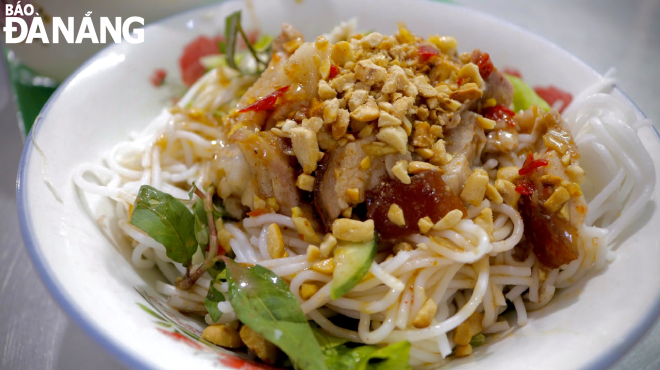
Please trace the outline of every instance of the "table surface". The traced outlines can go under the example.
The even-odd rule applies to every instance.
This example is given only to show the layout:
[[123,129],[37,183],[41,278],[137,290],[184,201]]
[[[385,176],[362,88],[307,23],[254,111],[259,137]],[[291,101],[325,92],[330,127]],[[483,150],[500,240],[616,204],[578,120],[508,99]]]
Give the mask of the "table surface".
[[[68,319],[51,297],[35,272],[21,238],[18,224],[15,193],[15,178],[23,143],[18,127],[4,64],[0,66],[0,267],[0,369],[125,369],[122,365],[91,340],[73,323]],[[620,86],[660,128],[660,105],[655,102],[660,93],[660,67],[660,0],[560,0],[546,1],[506,0],[461,0],[463,4],[508,20],[547,38],[569,51],[602,73],[615,66],[621,81]],[[647,370],[660,368],[660,325],[656,324],[642,340],[611,369],[617,370]]]

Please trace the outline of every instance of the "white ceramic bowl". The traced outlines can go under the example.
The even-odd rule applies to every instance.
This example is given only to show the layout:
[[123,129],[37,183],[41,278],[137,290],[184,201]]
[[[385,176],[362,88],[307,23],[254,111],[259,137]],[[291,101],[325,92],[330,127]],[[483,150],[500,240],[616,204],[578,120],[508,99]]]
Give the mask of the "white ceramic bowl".
[[[142,369],[181,369],[239,368],[243,363],[221,350],[214,351],[189,339],[188,334],[199,334],[200,325],[195,321],[170,311],[156,315],[153,310],[167,310],[153,288],[158,272],[137,270],[130,265],[130,248],[123,239],[117,238],[109,203],[96,198],[79,194],[71,179],[71,170],[80,163],[101,160],[101,156],[114,144],[146,125],[166,104],[165,96],[148,84],[148,77],[155,67],[164,67],[173,73],[183,46],[199,34],[213,34],[222,29],[224,17],[245,4],[237,2],[228,2],[178,15],[147,27],[144,45],[123,44],[110,46],[91,59],[63,84],[45,107],[25,147],[20,167],[17,196],[24,238],[37,270],[61,306],[92,338],[130,367]],[[656,270],[660,259],[659,234],[660,214],[654,206],[658,193],[657,188],[653,200],[619,249],[617,259],[604,271],[559,294],[548,307],[532,313],[529,325],[476,350],[475,355],[451,364],[462,369],[601,369],[610,365],[635,343],[660,314],[660,282]],[[517,66],[530,84],[556,85],[574,94],[600,79],[598,73],[557,46],[513,25],[460,6],[421,1],[367,0],[306,1],[302,2],[261,0],[254,2],[254,13],[244,12],[244,20],[251,26],[257,21],[265,32],[276,35],[282,22],[291,22],[310,39],[332,28],[339,21],[358,16],[361,29],[373,29],[385,33],[395,33],[397,21],[405,21],[413,32],[423,35],[435,33],[457,36],[461,51],[478,47],[488,52],[498,66]],[[660,141],[654,129],[643,128],[642,141],[653,157],[656,173],[660,174]],[[139,305],[149,305],[140,293],[153,297],[152,316]],[[111,216],[96,219],[101,213]]]

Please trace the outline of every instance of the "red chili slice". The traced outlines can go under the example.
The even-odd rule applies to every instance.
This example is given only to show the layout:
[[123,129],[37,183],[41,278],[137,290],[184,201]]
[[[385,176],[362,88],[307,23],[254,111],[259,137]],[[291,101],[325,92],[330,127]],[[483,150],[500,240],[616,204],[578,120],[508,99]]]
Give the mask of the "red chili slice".
[[534,189],[534,188],[533,184],[526,178],[522,178],[524,179],[519,180],[516,185],[515,187],[515,191],[523,195],[531,195]]
[[465,81],[465,78],[461,77],[457,79],[457,83],[460,87]]
[[423,60],[427,60],[435,56],[439,55],[439,51],[435,48],[428,45],[420,45],[418,49],[418,54]]
[[515,123],[512,118],[516,113],[502,105],[497,105],[495,106],[482,109],[482,115],[486,118],[491,119],[497,121],[501,120],[506,122],[510,126],[515,126]]
[[288,90],[290,86],[286,86],[277,90],[270,94],[265,96],[253,103],[245,107],[238,111],[238,113],[242,113],[250,111],[255,111],[255,112],[268,110],[274,107],[279,97],[280,97]]
[[339,73],[339,69],[337,65],[332,64],[330,67],[329,75],[328,76],[328,80],[332,79],[333,78]]
[[150,77],[151,84],[157,87],[161,86],[163,83],[166,77],[167,73],[165,69],[160,68],[154,70],[152,75]]
[[548,165],[548,161],[544,159],[540,159],[536,160],[533,159],[533,155],[530,150],[522,168],[519,171],[519,175],[524,176],[529,175],[539,167],[543,167]]
[[479,67],[480,75],[485,79],[487,79],[490,75],[494,69],[494,66],[492,62],[488,53],[484,53],[479,56],[479,57],[477,61],[477,66]]
[[557,101],[561,101],[562,103],[558,110],[561,113],[571,103],[572,99],[572,95],[569,93],[556,87],[551,85],[547,87],[535,87],[534,91],[551,106],[554,107]]
[[247,213],[248,216],[252,217],[256,217],[267,213],[268,212],[264,209],[260,208],[253,211]]

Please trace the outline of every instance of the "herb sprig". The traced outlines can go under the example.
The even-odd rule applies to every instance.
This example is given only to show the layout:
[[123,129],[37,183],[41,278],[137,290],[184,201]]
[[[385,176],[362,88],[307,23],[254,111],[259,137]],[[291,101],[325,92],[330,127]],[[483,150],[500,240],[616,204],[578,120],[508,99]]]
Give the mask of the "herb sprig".
[[236,51],[239,34],[244,41],[250,53],[254,58],[257,64],[257,74],[261,74],[269,63],[269,59],[263,60],[259,55],[258,50],[269,50],[271,38],[262,38],[257,42],[258,48],[251,43],[244,30],[241,23],[241,11],[239,10],[228,16],[225,20],[225,41],[219,41],[218,46],[220,52],[225,54],[227,63],[229,67],[238,71],[242,74],[249,74],[249,72],[243,71],[236,62]]

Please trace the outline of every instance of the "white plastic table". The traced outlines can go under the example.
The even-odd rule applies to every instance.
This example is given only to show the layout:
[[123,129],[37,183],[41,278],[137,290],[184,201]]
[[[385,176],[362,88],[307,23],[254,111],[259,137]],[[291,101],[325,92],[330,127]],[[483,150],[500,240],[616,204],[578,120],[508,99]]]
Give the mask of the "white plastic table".
[[[100,370],[125,368],[91,340],[66,317],[45,289],[33,268],[23,244],[18,225],[15,194],[15,179],[23,142],[19,132],[4,65],[0,65],[0,369],[95,369]],[[660,0],[535,0],[461,0],[463,4],[508,20],[551,40],[603,73],[613,66],[617,68],[621,82],[620,86],[654,122],[656,127],[660,127],[660,105],[657,101],[660,93]],[[660,368],[660,325],[656,324],[647,336],[636,345],[613,369],[620,370],[654,370]]]

